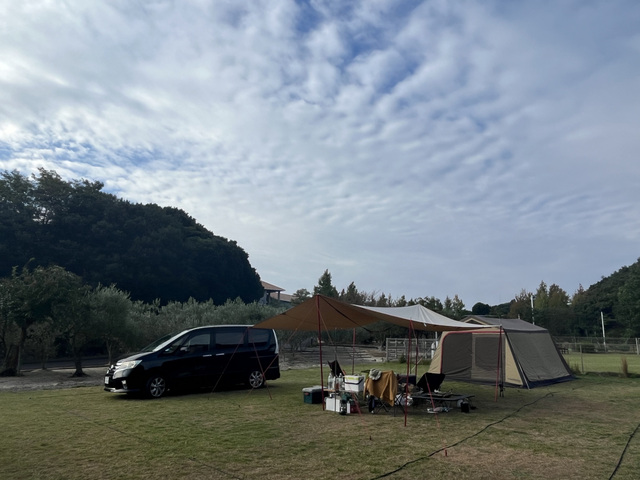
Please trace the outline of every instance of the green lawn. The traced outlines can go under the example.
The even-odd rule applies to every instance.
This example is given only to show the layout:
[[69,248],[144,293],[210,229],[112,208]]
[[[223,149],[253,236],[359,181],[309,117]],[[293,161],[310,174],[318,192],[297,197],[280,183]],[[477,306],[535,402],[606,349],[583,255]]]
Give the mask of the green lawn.
[[[509,389],[496,401],[493,387],[445,382],[441,388],[474,394],[474,409],[468,415],[457,410],[438,415],[410,413],[406,426],[403,415],[369,414],[343,416],[303,402],[302,388],[319,383],[319,369],[284,371],[281,379],[271,382],[269,389],[228,391],[171,396],[158,400],[143,400],[105,393],[100,387],[47,390],[0,394],[0,479],[147,479],[167,478],[194,479],[314,479],[435,478],[480,479],[520,478],[535,479],[560,478],[602,479],[606,478],[627,479],[638,478],[637,466],[640,462],[640,433],[629,441],[640,422],[640,379],[587,375],[572,382],[530,390]],[[397,363],[382,367],[402,371]]]
[[640,376],[640,355],[634,354],[619,354],[607,353],[609,354],[597,353],[584,354],[576,353],[564,354],[565,359],[574,372],[585,373],[594,373],[607,372],[617,374],[622,374],[622,368],[623,360],[627,362],[628,374],[636,376]]

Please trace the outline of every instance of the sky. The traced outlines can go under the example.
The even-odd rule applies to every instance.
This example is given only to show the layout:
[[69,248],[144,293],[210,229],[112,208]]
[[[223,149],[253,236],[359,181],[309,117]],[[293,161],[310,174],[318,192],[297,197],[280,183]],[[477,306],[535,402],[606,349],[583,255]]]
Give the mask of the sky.
[[640,258],[640,3],[635,0],[412,1],[272,0],[233,1],[181,0],[35,0],[0,3],[0,169],[32,174],[39,168],[57,171],[65,180],[84,179],[104,182],[104,190],[135,203],[150,203],[182,209],[215,234],[238,242],[263,280],[293,292],[304,287],[311,292],[326,269],[339,291],[353,282],[360,291],[400,298],[459,296],[469,310],[477,301],[493,305],[510,301],[523,290],[534,292],[542,281],[560,286],[571,295]]

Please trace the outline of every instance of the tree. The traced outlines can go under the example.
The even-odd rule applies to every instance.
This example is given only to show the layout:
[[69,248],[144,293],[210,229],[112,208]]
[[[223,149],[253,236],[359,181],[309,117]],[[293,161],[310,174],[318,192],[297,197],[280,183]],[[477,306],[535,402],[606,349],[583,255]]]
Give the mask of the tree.
[[[0,281],[0,365],[4,366],[17,364],[17,351],[15,346],[18,342],[20,332],[17,326],[13,320],[13,315],[11,301],[11,283],[9,278],[2,278]],[[12,371],[15,373],[15,366]],[[9,360],[9,356],[14,357]]]
[[574,323],[574,316],[570,306],[570,298],[566,291],[556,284],[552,284],[549,288],[547,308],[544,316],[546,323],[546,327],[552,335],[566,335],[571,333],[571,328]]
[[403,295],[395,302],[395,306],[398,307],[404,307],[408,305],[407,301],[404,295]]
[[520,318],[524,320],[530,321],[532,320],[531,297],[532,294],[524,289],[522,289],[520,293],[511,301],[510,305],[509,314],[509,318]]
[[388,307],[390,306],[390,302],[387,297],[384,293],[382,293],[377,300],[375,306],[380,307]]
[[332,278],[330,273],[327,268],[318,281],[318,284],[314,288],[314,295],[318,294],[333,298],[338,298],[338,292],[336,288],[332,283]]
[[86,346],[95,339],[100,327],[95,318],[91,316],[89,297],[89,287],[83,284],[81,278],[68,271],[62,287],[64,294],[59,301],[53,305],[53,315],[54,323],[61,333],[62,337],[67,341],[74,360],[75,370],[72,376],[79,377],[85,376],[82,367],[82,359]]
[[458,320],[462,318],[464,315],[465,310],[465,306],[461,299],[460,299],[456,293],[451,303],[451,314],[453,318]]
[[487,304],[480,302],[478,302],[472,306],[472,314],[474,315],[478,315],[482,316],[489,315],[491,312],[491,306]]
[[346,292],[343,290],[340,295],[340,300],[350,304],[361,305],[365,304],[365,297],[367,296],[359,292],[354,282],[351,282],[347,288]]
[[640,262],[629,268],[629,275],[623,286],[618,289],[618,301],[615,310],[619,323],[623,326],[625,335],[628,336],[637,336],[640,332]]
[[549,292],[546,283],[542,280],[539,286],[534,295],[534,306],[535,310],[539,310],[542,311],[548,308],[549,296]]
[[449,296],[448,295],[443,303],[442,315],[443,314],[449,317],[453,317],[453,303]]
[[14,268],[10,279],[5,283],[7,307],[8,315],[17,328],[18,332],[17,338],[13,346],[17,353],[11,358],[5,359],[5,374],[11,374],[20,375],[23,354],[30,327],[40,322],[52,321],[53,317],[53,310],[56,305],[66,300],[66,291],[65,284],[68,279],[69,272],[58,266],[44,267],[39,266],[32,271],[26,266],[19,271]]
[[49,358],[55,354],[55,341],[59,333],[55,328],[52,321],[48,320],[42,322],[38,322],[30,326],[28,330],[28,336],[24,351],[33,353],[36,357],[40,359],[41,365],[41,369],[46,369],[46,365]]
[[435,312],[442,313],[444,309],[442,302],[434,296],[430,296],[432,297],[419,298],[417,303]]
[[303,288],[295,291],[292,296],[291,303],[293,305],[297,305],[301,303],[310,298],[311,298],[311,294],[310,293],[307,289]]
[[130,322],[130,317],[132,306],[129,294],[120,290],[114,285],[107,287],[99,285],[96,289],[89,293],[88,297],[91,319],[91,324],[96,325],[96,335],[100,336],[104,342],[107,349],[109,365],[111,365],[115,349],[131,344],[131,338],[133,333]]

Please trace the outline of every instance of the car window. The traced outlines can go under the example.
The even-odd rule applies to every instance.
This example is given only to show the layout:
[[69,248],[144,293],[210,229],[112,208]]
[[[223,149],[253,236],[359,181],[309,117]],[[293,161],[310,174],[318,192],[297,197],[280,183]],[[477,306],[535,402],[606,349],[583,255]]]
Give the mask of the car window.
[[225,328],[225,329],[216,330],[215,339],[216,352],[233,352],[244,345],[245,329]]
[[186,343],[188,336],[189,335],[181,335],[181,336],[177,338],[165,346],[162,350],[165,354],[169,353],[173,353],[179,350]]
[[205,332],[201,333],[198,333],[193,336],[189,338],[185,345],[186,349],[189,353],[208,352],[210,345],[210,340],[211,336],[210,332]]
[[250,329],[249,332],[248,341],[251,346],[259,347],[268,345],[270,339],[270,335],[271,331],[264,329]]

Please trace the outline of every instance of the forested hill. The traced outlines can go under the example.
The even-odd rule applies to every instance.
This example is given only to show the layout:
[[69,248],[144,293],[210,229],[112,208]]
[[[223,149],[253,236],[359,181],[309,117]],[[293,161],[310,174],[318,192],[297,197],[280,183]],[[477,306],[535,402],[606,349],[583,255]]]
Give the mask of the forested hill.
[[250,265],[247,253],[234,242],[213,234],[182,210],[154,205],[133,204],[101,191],[104,184],[85,180],[64,181],[56,172],[40,169],[39,174],[28,178],[16,171],[0,173],[0,277],[9,276],[13,266],[23,267],[32,258],[31,266],[57,264],[82,277],[85,282],[94,286],[116,284],[118,288],[130,292],[132,299],[151,302],[158,298],[163,303],[170,301],[186,301],[190,296],[199,301],[213,300],[217,305],[239,297],[246,302],[257,300],[263,292],[258,274]]
[[635,263],[629,266],[625,266],[607,277],[602,277],[601,281],[591,286],[586,290],[581,289],[574,295],[572,305],[575,314],[578,319],[599,319],[601,312],[607,322],[607,328],[619,333],[620,336],[640,336],[640,258]]

